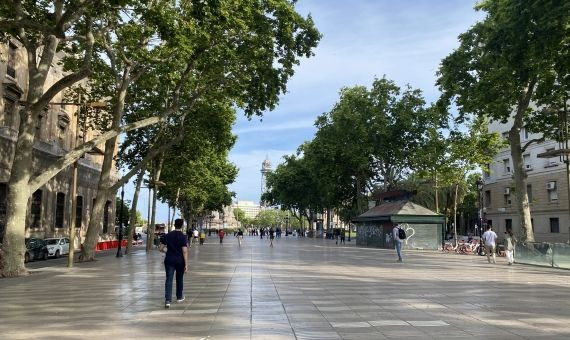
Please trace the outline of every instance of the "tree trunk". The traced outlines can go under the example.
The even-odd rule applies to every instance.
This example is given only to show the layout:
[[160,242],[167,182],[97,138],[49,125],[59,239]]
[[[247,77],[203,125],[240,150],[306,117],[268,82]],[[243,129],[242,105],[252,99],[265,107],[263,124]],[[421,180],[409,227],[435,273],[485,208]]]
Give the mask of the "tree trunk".
[[[14,277],[28,274],[27,273],[24,262],[25,250],[25,233],[28,201],[31,194],[28,183],[31,175],[31,167],[33,163],[33,146],[34,140],[35,122],[33,118],[38,116],[38,112],[31,112],[24,108],[20,112],[20,121],[18,138],[16,143],[14,159],[12,164],[8,186],[5,233],[2,248],[2,263],[0,266],[1,271],[0,276],[9,277]],[[40,85],[36,83],[31,90],[28,97],[31,101],[37,100],[41,90],[38,86],[43,86],[43,81]]]
[[154,241],[155,224],[156,218],[156,194],[158,187],[157,183],[160,179],[161,171],[164,159],[164,154],[161,155],[158,161],[158,165],[154,171],[153,182],[153,196],[151,216],[150,229],[149,236],[146,251],[149,252],[152,248]]
[[458,192],[458,188],[459,184],[457,182],[455,185],[454,210],[454,237],[455,247],[459,246],[458,245],[457,230],[457,210]]
[[519,215],[522,238],[527,241],[534,242],[534,232],[532,228],[531,216],[527,190],[526,191],[527,181],[527,176],[523,158],[520,136],[520,132],[523,127],[523,118],[530,101],[534,89],[535,81],[530,81],[527,89],[519,101],[514,119],[513,124],[509,132],[509,138],[511,151],[511,155],[513,162],[514,179],[517,208]]
[[138,201],[145,169],[141,169],[137,177],[135,190],[132,201],[131,208],[131,212],[129,222],[128,234],[127,239],[127,245],[125,250],[125,254],[129,254],[132,249],[133,235],[135,231],[135,224],[136,220],[137,210]]
[[332,234],[331,233],[331,209],[329,208],[327,208],[327,236],[330,238]]
[[[103,163],[101,169],[101,174],[99,179],[95,202],[86,234],[83,250],[81,256],[81,261],[90,261],[94,260],[95,254],[95,249],[101,229],[105,206],[109,195],[113,193],[108,190],[112,186],[111,179],[111,175],[117,142],[118,136],[108,139],[105,143],[105,147]],[[115,93],[117,102],[115,104],[113,112],[113,119],[111,129],[116,129],[120,128],[129,81],[130,66],[127,66],[124,71],[122,80],[118,85]]]
[[439,198],[438,181],[438,177],[436,172],[435,177],[435,188],[434,186],[435,192],[435,212],[438,213],[439,213]]
[[40,100],[44,92],[44,85],[57,47],[58,39],[52,36],[49,44],[45,46],[39,66],[35,64],[36,51],[27,50],[28,56],[28,66],[29,88],[26,100],[28,104],[19,111],[20,119],[14,157],[10,173],[8,186],[5,236],[2,246],[3,253],[0,276],[11,277],[27,274],[24,263],[25,249],[25,231],[28,200],[31,194],[29,185],[29,181],[32,174],[34,136],[37,118],[44,107],[38,108],[32,105]]

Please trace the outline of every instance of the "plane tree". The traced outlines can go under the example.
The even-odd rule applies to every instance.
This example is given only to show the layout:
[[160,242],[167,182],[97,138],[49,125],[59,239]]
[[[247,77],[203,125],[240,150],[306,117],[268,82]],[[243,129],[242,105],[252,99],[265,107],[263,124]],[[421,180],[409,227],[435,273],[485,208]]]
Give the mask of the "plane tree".
[[547,120],[553,116],[542,104],[541,99],[554,92],[556,83],[553,76],[558,71],[564,69],[559,67],[561,62],[568,62],[560,54],[566,54],[570,13],[570,4],[566,1],[538,1],[530,3],[523,0],[510,0],[506,1],[481,1],[476,8],[486,13],[486,17],[459,36],[460,46],[441,61],[437,83],[442,93],[438,105],[445,108],[453,106],[458,108],[460,122],[476,116],[511,124],[508,136],[513,167],[516,202],[523,238],[530,242],[534,240],[528,196],[526,189],[527,176],[522,157],[527,147],[541,139],[535,139],[521,143],[521,130],[527,126],[534,132],[548,134],[548,125],[540,125],[535,122]]

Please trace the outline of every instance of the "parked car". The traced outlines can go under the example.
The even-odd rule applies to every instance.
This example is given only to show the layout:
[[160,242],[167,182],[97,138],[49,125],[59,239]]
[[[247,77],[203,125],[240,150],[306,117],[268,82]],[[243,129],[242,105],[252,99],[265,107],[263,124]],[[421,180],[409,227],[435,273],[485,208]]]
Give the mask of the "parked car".
[[45,241],[41,239],[37,238],[29,238],[25,240],[26,247],[25,260],[26,263],[33,260],[40,259],[44,260],[48,258],[48,250]]
[[45,239],[48,251],[48,255],[51,257],[59,258],[60,256],[65,255],[69,253],[69,242],[70,244],[69,238],[63,237],[58,238],[49,238]]

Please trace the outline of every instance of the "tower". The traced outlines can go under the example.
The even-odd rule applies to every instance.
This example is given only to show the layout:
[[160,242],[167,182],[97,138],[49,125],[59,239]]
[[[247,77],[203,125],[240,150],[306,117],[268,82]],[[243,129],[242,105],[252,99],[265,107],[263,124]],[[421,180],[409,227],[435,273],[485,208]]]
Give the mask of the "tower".
[[266,181],[267,179],[267,175],[272,172],[272,166],[270,161],[267,156],[266,159],[262,162],[261,175],[261,189],[260,204],[261,206],[265,206],[264,202],[261,201],[261,197],[267,190]]

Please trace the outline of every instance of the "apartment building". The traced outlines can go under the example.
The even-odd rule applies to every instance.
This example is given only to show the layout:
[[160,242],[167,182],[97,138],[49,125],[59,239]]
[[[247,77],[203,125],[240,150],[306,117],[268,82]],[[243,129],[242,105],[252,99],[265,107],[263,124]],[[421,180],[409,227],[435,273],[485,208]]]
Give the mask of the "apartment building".
[[[528,177],[526,190],[528,194],[535,238],[539,242],[567,242],[569,235],[568,188],[567,190],[568,181],[565,164],[560,157],[550,158],[542,158],[536,157],[540,154],[560,148],[558,143],[553,141],[548,141],[541,143],[532,143],[523,154],[525,168]],[[488,165],[490,173],[484,175],[484,186],[482,192],[484,220],[493,225],[501,239],[506,229],[512,227],[515,234],[520,234],[520,222],[517,210],[513,174],[513,164],[509,149],[505,147],[494,159],[493,163]],[[512,123],[503,124],[494,122],[489,125],[490,132],[498,132],[506,141]],[[523,129],[520,136],[522,145],[533,139],[541,137],[538,135],[534,135]]]
[[[71,185],[72,171],[71,167],[63,171],[31,195],[28,205],[28,215],[26,223],[26,237],[51,237],[68,235],[70,223],[74,224],[77,229],[78,240],[83,238],[89,219],[96,193],[103,157],[99,148],[99,152],[94,152],[86,155],[78,161],[78,182],[76,220],[71,222]],[[4,235],[6,207],[6,198],[9,188],[7,184],[15,149],[19,124],[18,109],[26,98],[28,89],[27,57],[24,48],[20,46],[17,41],[13,40],[6,44],[0,44],[0,78],[2,82],[0,89],[0,238]],[[85,140],[90,140],[99,133],[97,131],[81,128],[76,114],[78,105],[62,105],[66,101],[60,92],[46,108],[43,115],[38,118],[36,129],[33,165],[36,174],[66,152]],[[102,229],[105,238],[114,233],[115,209],[114,197],[110,197],[106,204]],[[64,72],[56,62],[50,70],[46,86],[49,86],[64,76]]]

